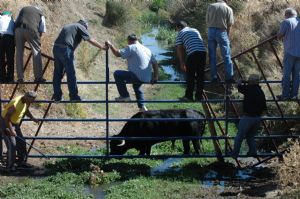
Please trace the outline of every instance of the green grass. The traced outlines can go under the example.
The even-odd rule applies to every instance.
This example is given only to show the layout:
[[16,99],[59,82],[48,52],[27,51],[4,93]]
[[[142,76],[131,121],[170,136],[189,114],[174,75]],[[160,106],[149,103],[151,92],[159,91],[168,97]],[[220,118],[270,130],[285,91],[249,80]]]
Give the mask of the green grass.
[[134,179],[130,180],[123,183],[119,186],[108,188],[106,198],[109,199],[121,198],[124,199],[154,199],[161,198],[168,199],[166,198],[174,199],[179,198],[177,199],[186,198],[194,198],[201,195],[204,197],[199,190],[199,184],[196,182],[191,182],[173,181],[161,179],[158,179],[150,177],[146,178],[147,177],[141,177]]
[[[184,85],[159,85],[154,88],[150,90],[146,93],[147,97],[146,99],[153,100],[163,100],[161,99],[168,100],[178,100],[178,98],[183,96],[185,92],[185,88]],[[197,110],[202,110],[202,107],[200,103],[154,103],[150,103],[146,105],[151,109],[184,109],[189,108]]]
[[28,199],[32,199],[51,198],[56,199],[54,198],[75,199],[81,199],[92,198],[92,196],[84,194],[84,186],[83,186],[85,179],[89,176],[82,174],[84,175],[77,175],[73,173],[58,173],[52,176],[41,179],[26,179],[21,183],[10,183],[0,188],[0,198],[13,199],[17,198]]

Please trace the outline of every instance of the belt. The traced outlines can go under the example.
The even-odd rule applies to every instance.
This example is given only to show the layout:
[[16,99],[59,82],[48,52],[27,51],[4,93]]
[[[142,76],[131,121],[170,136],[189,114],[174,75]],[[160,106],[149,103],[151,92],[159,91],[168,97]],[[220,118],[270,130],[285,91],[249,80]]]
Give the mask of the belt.
[[55,42],[54,46],[60,47],[63,48],[67,48],[69,46],[62,44],[56,44]]
[[21,23],[18,27],[26,29],[28,26],[27,25],[22,23],[22,25]]

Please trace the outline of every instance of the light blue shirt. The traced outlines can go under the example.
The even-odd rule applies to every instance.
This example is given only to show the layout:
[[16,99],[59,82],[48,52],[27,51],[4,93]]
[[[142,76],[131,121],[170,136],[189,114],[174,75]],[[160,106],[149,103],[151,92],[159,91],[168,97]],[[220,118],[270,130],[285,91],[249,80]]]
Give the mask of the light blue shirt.
[[152,77],[152,69],[151,65],[157,63],[156,59],[155,58],[149,49],[141,44],[137,41],[135,42],[137,43],[129,45],[125,48],[124,48],[119,51],[123,59],[127,59],[128,69],[129,71],[133,72],[140,81],[145,82],[150,82]]
[[284,49],[285,53],[288,53],[293,56],[300,57],[300,25],[299,21],[300,19],[296,17],[290,17],[292,18],[285,19],[281,24],[280,29],[278,34],[283,35],[284,35]]
[[176,46],[178,45],[182,45],[185,47],[187,55],[189,55],[193,53],[193,52],[200,51],[205,52],[206,50],[201,36],[198,30],[193,28],[187,27],[186,27],[179,31],[176,40]]
[[41,19],[38,30],[40,33],[45,33],[46,31],[46,26],[45,17],[43,16],[41,16]]

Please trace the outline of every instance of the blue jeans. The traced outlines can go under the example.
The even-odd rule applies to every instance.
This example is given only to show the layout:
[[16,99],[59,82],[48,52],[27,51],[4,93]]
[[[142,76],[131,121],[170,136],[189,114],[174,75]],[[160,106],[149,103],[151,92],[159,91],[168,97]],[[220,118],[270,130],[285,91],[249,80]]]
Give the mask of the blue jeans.
[[133,88],[136,96],[138,107],[140,108],[145,104],[141,101],[144,101],[144,94],[142,89],[141,88],[143,82],[142,82],[137,78],[135,74],[129,71],[118,70],[114,72],[114,76],[117,88],[119,93],[121,97],[129,97],[129,94],[126,85],[126,83],[131,83],[133,84]]
[[[287,53],[285,53],[283,61],[284,68],[283,66],[282,88],[282,97],[293,97],[298,96],[299,81],[300,63],[300,57],[296,57],[291,55]],[[292,87],[290,84],[290,77],[292,74]]]
[[234,147],[232,155],[236,157],[238,156],[243,139],[246,138],[249,149],[248,154],[250,155],[254,155],[257,153],[256,150],[256,143],[254,137],[257,133],[257,131],[260,125],[261,118],[259,117],[242,116],[240,119],[238,130],[238,132],[235,138],[234,143]]
[[74,52],[71,48],[54,46],[53,50],[54,60],[55,58],[54,65],[53,84],[54,94],[54,98],[59,100],[62,96],[61,83],[62,77],[63,79],[64,72],[66,72],[67,78],[67,82],[69,91],[69,95],[71,99],[77,98],[78,96],[78,92],[76,76],[74,60]]
[[226,80],[234,78],[233,77],[233,67],[231,59],[231,52],[229,39],[226,30],[223,30],[219,28],[209,28],[208,31],[208,43],[209,61],[211,73],[211,77],[212,79],[217,78],[217,67],[216,50],[218,45],[220,46],[221,54],[223,58],[225,66],[225,76]]

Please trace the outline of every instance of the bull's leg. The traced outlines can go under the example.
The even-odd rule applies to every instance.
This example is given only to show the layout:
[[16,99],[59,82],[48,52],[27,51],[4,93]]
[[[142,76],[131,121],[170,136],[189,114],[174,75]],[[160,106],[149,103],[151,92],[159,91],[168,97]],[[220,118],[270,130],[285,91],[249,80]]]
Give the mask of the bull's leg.
[[184,154],[189,154],[190,150],[189,140],[182,140],[184,149]]
[[193,146],[196,154],[200,154],[200,147],[199,140],[192,140]]

